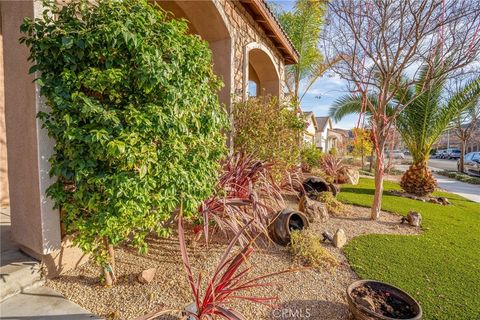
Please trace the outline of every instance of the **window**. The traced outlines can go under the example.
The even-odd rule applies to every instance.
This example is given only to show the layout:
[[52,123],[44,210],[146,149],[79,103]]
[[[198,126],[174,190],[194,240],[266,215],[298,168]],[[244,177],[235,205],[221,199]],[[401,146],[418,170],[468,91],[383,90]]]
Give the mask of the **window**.
[[256,82],[252,80],[249,80],[248,83],[248,96],[251,97],[257,97],[258,93],[258,87]]

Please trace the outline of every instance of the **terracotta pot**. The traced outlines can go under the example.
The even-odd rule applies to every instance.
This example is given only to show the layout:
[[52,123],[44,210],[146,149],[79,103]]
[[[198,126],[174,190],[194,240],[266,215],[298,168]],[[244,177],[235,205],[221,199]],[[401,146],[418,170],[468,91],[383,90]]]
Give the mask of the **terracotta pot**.
[[291,230],[301,230],[308,227],[309,223],[307,217],[301,212],[290,209],[284,209],[278,213],[274,220],[269,227],[269,231],[271,239],[276,243],[282,245],[288,245],[290,241]]

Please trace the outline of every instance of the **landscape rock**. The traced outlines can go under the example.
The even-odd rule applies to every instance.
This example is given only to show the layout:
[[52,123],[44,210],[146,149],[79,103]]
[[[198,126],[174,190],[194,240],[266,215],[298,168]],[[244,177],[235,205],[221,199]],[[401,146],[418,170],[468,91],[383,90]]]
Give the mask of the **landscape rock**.
[[341,248],[346,244],[347,240],[345,233],[346,232],[342,229],[338,229],[335,234],[333,238],[333,243],[335,247],[340,248]]
[[156,268],[152,268],[142,271],[138,276],[138,281],[141,283],[146,284],[150,283],[153,279],[155,275],[156,272]]
[[322,241],[328,241],[333,242],[333,236],[330,232],[326,231],[322,233],[323,238]]
[[408,222],[411,226],[418,227],[420,226],[422,221],[422,217],[420,213],[414,211],[410,211],[407,215],[407,217],[403,217],[401,223]]
[[440,204],[445,205],[449,205],[450,203],[448,199],[444,197],[438,197],[437,199]]
[[318,220],[322,222],[328,221],[329,216],[328,211],[325,205],[318,201],[310,199],[306,194],[300,199],[299,206],[299,211],[303,212],[307,218],[309,222],[313,222]]
[[351,168],[343,168],[338,172],[337,177],[337,183],[344,184],[350,184],[354,185],[358,184],[359,180],[359,171]]

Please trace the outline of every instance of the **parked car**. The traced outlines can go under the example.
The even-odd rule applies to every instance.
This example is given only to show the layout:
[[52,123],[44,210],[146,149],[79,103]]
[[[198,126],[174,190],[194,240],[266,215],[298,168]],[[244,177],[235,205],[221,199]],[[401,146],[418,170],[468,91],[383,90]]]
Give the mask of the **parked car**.
[[405,159],[405,154],[400,150],[391,150],[389,153],[389,157],[393,159],[403,159],[401,160]]
[[459,149],[448,149],[446,154],[446,158],[449,159],[458,159],[460,158],[461,152]]
[[[467,154],[466,154],[464,158],[464,172],[467,174],[474,176],[480,176],[480,152],[471,152]],[[457,163],[457,170],[460,171],[460,160],[458,160]]]
[[438,149],[435,154],[435,158],[439,158],[439,159],[443,158],[443,156],[446,152],[446,150],[444,149]]

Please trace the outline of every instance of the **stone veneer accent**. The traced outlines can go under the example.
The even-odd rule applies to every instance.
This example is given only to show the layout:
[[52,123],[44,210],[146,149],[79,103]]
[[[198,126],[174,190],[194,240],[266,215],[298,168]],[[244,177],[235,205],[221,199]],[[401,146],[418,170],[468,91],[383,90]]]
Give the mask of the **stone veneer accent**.
[[244,82],[244,73],[248,66],[244,66],[245,56],[245,49],[248,44],[255,42],[261,44],[269,50],[270,54],[274,59],[273,63],[276,67],[280,77],[280,83],[282,87],[285,79],[285,66],[284,59],[282,55],[265,33],[261,27],[246,10],[239,1],[223,0],[218,0],[224,10],[226,16],[229,20],[234,52],[234,59],[232,67],[234,76],[233,87],[233,93],[238,98],[243,96],[246,84]]

